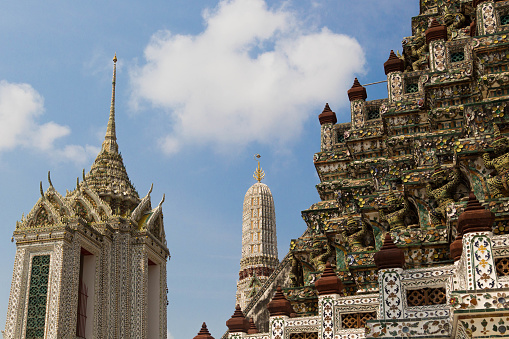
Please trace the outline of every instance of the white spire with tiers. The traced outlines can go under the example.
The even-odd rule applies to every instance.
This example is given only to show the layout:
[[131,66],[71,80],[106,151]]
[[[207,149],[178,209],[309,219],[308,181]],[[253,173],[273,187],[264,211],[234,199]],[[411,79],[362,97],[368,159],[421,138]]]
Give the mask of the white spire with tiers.
[[[240,263],[239,280],[237,284],[237,294],[236,298],[242,309],[247,305],[254,294],[252,290],[261,287],[279,263],[277,248],[276,223],[274,204],[272,194],[268,186],[261,182],[265,175],[258,160],[258,166],[254,174],[254,178],[258,181],[250,187],[245,195],[243,207],[242,248],[242,254]],[[255,158],[260,158],[260,155],[256,155]]]

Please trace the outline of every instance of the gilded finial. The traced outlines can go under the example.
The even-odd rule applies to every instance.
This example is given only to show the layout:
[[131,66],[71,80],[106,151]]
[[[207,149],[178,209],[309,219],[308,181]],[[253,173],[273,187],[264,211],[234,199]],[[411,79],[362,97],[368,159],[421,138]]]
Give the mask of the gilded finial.
[[50,176],[50,171],[48,171],[48,180],[50,187],[54,187],[53,186]]
[[43,198],[44,198],[44,194],[43,190],[42,181],[40,181],[40,193]]
[[76,189],[79,190],[80,186],[79,177],[77,177],[77,184]]
[[259,182],[265,177],[265,173],[264,172],[261,168],[259,160],[258,160],[261,156],[258,154],[257,153],[254,157],[257,162],[258,162],[258,166],[254,173],[253,177]]
[[116,63],[117,62],[116,51],[114,55],[113,62]]
[[147,195],[150,195],[153,189],[153,183],[152,183],[149,191]]
[[85,169],[83,169],[82,174],[83,182],[87,181],[86,180],[85,175]]

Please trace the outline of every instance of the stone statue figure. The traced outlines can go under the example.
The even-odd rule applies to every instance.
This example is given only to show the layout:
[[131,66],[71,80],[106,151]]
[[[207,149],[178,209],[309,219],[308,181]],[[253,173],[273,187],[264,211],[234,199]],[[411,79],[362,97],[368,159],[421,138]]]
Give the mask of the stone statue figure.
[[332,256],[334,252],[327,240],[325,244],[325,248],[323,248],[321,241],[315,241],[313,245],[313,249],[310,255],[310,260],[316,272],[322,272],[325,268],[328,258]]
[[509,196],[509,141],[506,137],[501,135],[497,125],[494,125],[494,139],[491,145],[494,150],[494,159],[491,159],[490,153],[484,153],[483,158],[486,168],[491,169],[495,169],[496,174],[487,180],[488,185],[492,197],[497,198]]
[[430,217],[432,225],[436,227],[443,225],[447,215],[447,206],[455,202],[452,196],[454,189],[456,189],[460,183],[460,174],[459,170],[456,166],[450,170],[439,165],[438,161],[435,157],[434,165],[435,169],[431,177],[431,182],[426,185],[426,192],[429,198],[434,199],[439,206],[430,212]]
[[304,285],[304,281],[302,264],[298,258],[296,256],[293,252],[290,254],[291,268],[289,276],[291,285],[291,287],[297,287],[302,286]]
[[428,44],[426,44],[426,40],[425,36],[423,32],[418,29],[413,40],[409,45],[407,52],[411,60],[412,68],[413,71],[417,71],[420,70],[421,65],[427,61],[428,55]]
[[350,252],[368,251],[373,249],[373,246],[370,245],[370,241],[374,242],[374,238],[373,233],[369,228],[367,224],[360,219],[360,226],[354,218],[350,217],[347,222],[347,230],[342,234],[347,241],[349,246]]
[[407,199],[403,198],[397,198],[393,191],[391,190],[389,195],[387,198],[387,206],[379,210],[380,221],[387,221],[389,226],[388,230],[394,230],[405,229],[406,227],[404,220],[406,215],[410,212],[410,207]]

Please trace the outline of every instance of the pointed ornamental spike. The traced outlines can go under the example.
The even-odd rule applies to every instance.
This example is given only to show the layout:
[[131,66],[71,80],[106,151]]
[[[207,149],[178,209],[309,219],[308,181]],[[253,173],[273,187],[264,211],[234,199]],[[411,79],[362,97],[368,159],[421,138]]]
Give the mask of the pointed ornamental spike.
[[433,18],[428,29],[425,31],[426,43],[428,44],[433,41],[438,40],[442,40],[447,41],[448,37],[447,36],[447,27],[438,23],[435,18]]
[[105,139],[102,145],[102,151],[106,151],[110,153],[114,153],[118,154],[118,145],[116,141],[115,115],[115,101],[116,79],[116,64],[117,58],[115,53],[113,70],[112,89],[112,94],[111,101],[110,112]]
[[247,334],[258,334],[259,332],[253,319],[254,318],[250,318],[249,324],[250,326],[248,330]]
[[281,286],[278,285],[276,292],[270,303],[268,303],[267,308],[271,317],[274,316],[290,316],[294,312],[290,302],[287,300],[282,291]]
[[149,191],[147,195],[149,196],[151,193],[153,189],[153,183],[152,183]]
[[319,121],[321,125],[328,123],[336,124],[337,122],[337,118],[335,112],[333,112],[330,108],[328,103],[326,103],[325,107],[321,114],[319,116]]
[[377,267],[379,269],[404,268],[403,267],[405,263],[404,252],[394,244],[390,232],[387,232],[385,238],[384,243],[380,250],[374,255],[374,260]]
[[193,338],[194,339],[214,339],[209,332],[205,322],[203,322],[201,329],[198,334],[198,335]]
[[48,172],[48,180],[50,187],[53,187],[53,185],[51,181],[50,172],[49,170]]
[[163,194],[163,196],[158,206],[161,207],[165,200],[165,194]]
[[361,100],[366,100],[367,96],[367,94],[366,90],[359,82],[357,78],[355,78],[353,85],[347,92],[350,101]]
[[319,279],[315,281],[315,286],[317,291],[319,295],[340,294],[343,289],[343,285],[341,281],[334,271],[329,261],[327,261],[325,270]]
[[436,19],[437,18],[432,18],[432,20],[430,22],[428,27],[430,28],[433,27],[439,27],[440,25]]
[[469,199],[467,203],[467,208],[466,206],[465,211],[481,210],[484,209],[484,208],[477,199],[474,193],[471,191],[469,194]]
[[240,332],[247,333],[247,332],[249,328],[249,323],[247,319],[245,318],[243,313],[240,307],[241,306],[237,304],[234,313],[228,321],[226,321],[226,324],[228,328],[230,333],[235,333]]
[[457,229],[463,236],[468,233],[475,232],[492,232],[492,226],[495,219],[495,214],[484,207],[480,203],[473,192],[470,192],[468,201],[466,209],[459,215],[457,225]]
[[40,181],[40,193],[42,198],[44,198],[44,193],[42,183],[42,181]]
[[87,181],[86,180],[85,169],[83,169],[82,174],[83,182]]
[[404,61],[399,58],[398,57],[394,52],[395,51],[391,50],[389,58],[384,64],[384,70],[386,75],[393,72],[403,72],[404,70]]

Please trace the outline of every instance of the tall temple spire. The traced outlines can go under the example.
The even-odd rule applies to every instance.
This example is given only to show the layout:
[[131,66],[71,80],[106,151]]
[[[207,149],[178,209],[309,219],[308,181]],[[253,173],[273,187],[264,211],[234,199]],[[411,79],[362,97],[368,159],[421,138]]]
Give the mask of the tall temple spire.
[[250,187],[245,195],[243,206],[242,235],[242,254],[240,264],[239,278],[237,285],[236,303],[240,305],[243,310],[272,273],[279,263],[277,248],[276,221],[274,205],[272,193],[267,185],[261,182],[265,175],[260,165],[259,159],[260,155],[256,153],[255,158],[258,162],[258,167],[253,177],[258,181]]
[[116,140],[115,117],[115,100],[116,78],[116,66],[117,58],[115,53],[113,60],[114,64],[113,67],[112,90],[110,112],[105,139],[102,145],[102,151],[106,151],[112,153],[118,153],[118,145]]
[[101,150],[96,159],[89,173],[86,177],[87,186],[98,193],[100,197],[109,203],[112,209],[113,213],[121,215],[128,214],[139,202],[139,196],[134,187],[130,181],[121,156],[118,151],[118,147],[115,128],[115,96],[116,74],[116,66],[117,58],[115,53],[113,70],[112,91],[112,95],[109,118],[105,138]]

